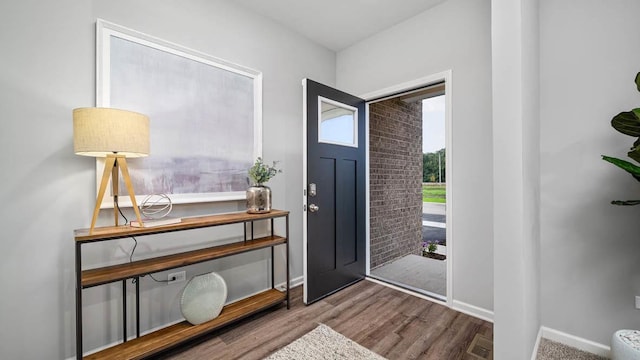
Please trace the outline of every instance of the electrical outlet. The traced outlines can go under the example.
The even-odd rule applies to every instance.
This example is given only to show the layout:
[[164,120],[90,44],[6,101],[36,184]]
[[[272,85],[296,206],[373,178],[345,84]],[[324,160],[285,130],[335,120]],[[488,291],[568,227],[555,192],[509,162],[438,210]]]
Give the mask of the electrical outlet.
[[640,296],[635,296],[635,307],[636,309],[640,309]]
[[179,271],[181,272],[169,273],[168,276],[167,280],[168,280],[167,284],[173,284],[171,283],[181,282],[186,280],[186,271]]

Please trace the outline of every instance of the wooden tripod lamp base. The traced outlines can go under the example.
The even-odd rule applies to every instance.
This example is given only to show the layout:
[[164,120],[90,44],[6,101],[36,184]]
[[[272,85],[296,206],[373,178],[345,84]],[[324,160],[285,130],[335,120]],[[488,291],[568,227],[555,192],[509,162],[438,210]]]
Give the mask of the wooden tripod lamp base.
[[119,179],[119,172],[121,171],[123,176],[123,180],[128,192],[137,220],[141,224],[143,224],[139,209],[136,201],[134,192],[127,165],[126,158],[124,155],[112,154],[106,155],[105,165],[92,218],[89,234],[93,234],[93,232],[95,225],[110,177],[111,177],[112,187],[112,192],[114,199],[114,221],[116,226],[118,226],[119,215],[117,197],[118,197]]

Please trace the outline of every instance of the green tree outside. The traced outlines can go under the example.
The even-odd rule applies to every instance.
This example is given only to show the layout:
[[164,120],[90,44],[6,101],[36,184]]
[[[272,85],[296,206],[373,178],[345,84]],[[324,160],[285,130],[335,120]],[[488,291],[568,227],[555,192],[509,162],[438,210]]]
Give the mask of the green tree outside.
[[445,154],[445,150],[444,148],[435,152],[427,153],[423,153],[423,182],[439,183],[437,182],[446,183]]

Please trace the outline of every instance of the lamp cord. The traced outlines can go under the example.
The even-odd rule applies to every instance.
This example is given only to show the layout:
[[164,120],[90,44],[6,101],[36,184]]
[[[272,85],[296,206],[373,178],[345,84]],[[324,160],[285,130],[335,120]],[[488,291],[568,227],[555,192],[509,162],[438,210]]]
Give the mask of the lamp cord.
[[[135,237],[131,236],[131,239],[135,240],[134,241],[134,245],[130,253],[129,260],[130,263],[133,262],[132,258],[137,247],[138,243],[137,239]],[[140,278],[144,277],[147,275],[153,280],[156,282],[161,283],[167,283],[171,280],[160,280],[156,279],[151,273],[140,276]],[[136,284],[137,278],[133,278],[132,280],[132,284]]]
[[[124,214],[119,206],[117,197],[114,197],[114,205],[118,211],[120,215],[124,218],[125,222],[125,225],[129,223],[128,219]],[[134,241],[134,245],[130,253],[129,260],[130,263],[133,262],[133,256],[138,245],[138,241],[135,237],[131,236],[131,239],[135,240]],[[169,282],[168,278],[167,280],[159,280],[155,278],[152,274],[148,274],[140,276],[140,278],[144,277],[147,275],[152,279],[157,282],[160,283],[167,283]],[[132,278],[132,284],[136,284],[136,278]]]
[[[116,195],[114,198],[114,205],[117,209],[120,215],[123,217],[125,221],[125,224],[126,226],[129,222],[128,218],[125,216],[120,207],[118,202],[118,198]],[[135,251],[135,246],[134,249]]]

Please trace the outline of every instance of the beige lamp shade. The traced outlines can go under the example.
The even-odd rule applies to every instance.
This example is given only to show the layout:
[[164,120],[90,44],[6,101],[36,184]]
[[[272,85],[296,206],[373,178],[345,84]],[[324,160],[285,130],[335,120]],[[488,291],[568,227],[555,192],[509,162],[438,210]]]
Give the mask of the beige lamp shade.
[[105,157],[109,154],[116,154],[128,157],[141,157],[148,156],[150,148],[149,135],[149,118],[145,115],[135,112],[110,108],[78,108],[73,110],[74,152],[78,155],[97,157]]

